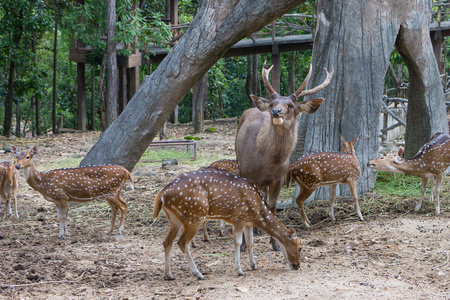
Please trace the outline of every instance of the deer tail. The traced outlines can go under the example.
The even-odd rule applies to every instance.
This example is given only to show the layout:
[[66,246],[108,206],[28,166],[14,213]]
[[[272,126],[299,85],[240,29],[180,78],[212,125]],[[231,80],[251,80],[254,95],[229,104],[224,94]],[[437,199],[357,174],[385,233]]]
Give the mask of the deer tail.
[[163,194],[165,191],[165,189],[162,189],[157,195],[155,198],[153,210],[153,220],[154,222],[157,218],[160,212],[162,207],[163,201],[162,196],[163,198]]
[[130,172],[127,169],[127,182],[132,190],[134,190],[134,181],[132,176]]
[[290,169],[286,172],[285,179],[285,183],[287,188],[291,187],[290,186],[291,181],[292,177],[292,169],[288,168]]

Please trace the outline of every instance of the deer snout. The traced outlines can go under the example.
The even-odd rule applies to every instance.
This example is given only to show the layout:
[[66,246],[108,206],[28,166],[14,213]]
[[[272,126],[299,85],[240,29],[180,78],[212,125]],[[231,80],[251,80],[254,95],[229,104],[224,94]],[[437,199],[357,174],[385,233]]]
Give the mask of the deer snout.
[[292,270],[298,270],[300,266],[300,264],[292,264],[290,265]]
[[22,169],[22,166],[18,164],[15,165],[16,169]]
[[281,116],[283,113],[282,109],[275,107],[277,108],[273,108],[271,111],[272,118],[273,117],[277,117],[277,118]]

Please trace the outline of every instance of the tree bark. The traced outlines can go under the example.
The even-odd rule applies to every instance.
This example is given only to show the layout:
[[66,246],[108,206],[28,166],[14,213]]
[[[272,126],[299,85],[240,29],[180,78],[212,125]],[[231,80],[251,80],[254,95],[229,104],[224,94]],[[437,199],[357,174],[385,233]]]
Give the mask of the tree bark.
[[[409,153],[417,151],[435,131],[447,131],[445,120],[445,106],[437,68],[432,51],[428,30],[428,18],[432,2],[425,0],[408,0],[388,2],[329,0],[319,0],[318,5],[318,29],[315,36],[312,63],[315,68],[309,85],[314,86],[322,80],[322,68],[334,66],[336,70],[334,78],[328,87],[314,96],[326,98],[320,109],[314,115],[301,115],[297,148],[295,150],[296,159],[304,153],[330,150],[335,151],[340,149],[339,133],[349,140],[360,134],[356,151],[362,173],[358,183],[358,193],[365,193],[373,188],[377,174],[367,169],[366,162],[378,156],[379,141],[378,118],[381,107],[380,103],[384,88],[384,79],[393,47],[407,45],[412,48],[401,52],[407,62],[410,73],[411,90],[409,94],[413,94],[408,107],[407,146]],[[328,188],[317,190],[315,199],[328,199]],[[348,187],[341,185],[336,194],[350,195]]]
[[213,0],[203,2],[189,29],[161,63],[156,71],[152,75],[145,77],[140,87],[118,119],[106,130],[81,163],[83,166],[92,164],[111,163],[121,165],[132,170],[164,122],[193,84],[197,82],[216,61],[223,56],[230,47],[240,40],[304,1],[292,0],[279,0],[275,6],[271,1],[261,0],[233,0],[227,1]]
[[204,119],[204,105],[206,100],[207,94],[207,75],[205,74],[194,86],[193,90],[192,103],[193,101],[192,114],[193,114],[192,119],[194,129],[194,133],[199,133],[203,131]]
[[53,58],[53,84],[52,105],[52,130],[53,134],[56,134],[60,132],[57,128],[56,123],[57,122],[56,117],[56,111],[57,93],[56,89],[57,83],[57,45],[58,23],[58,14],[56,10],[55,11],[55,20],[54,37]]
[[106,114],[106,127],[110,126],[117,118],[118,85],[117,53],[115,40],[116,34],[116,0],[108,0],[107,17],[107,35],[108,39],[107,50],[108,61],[107,68],[107,81]]

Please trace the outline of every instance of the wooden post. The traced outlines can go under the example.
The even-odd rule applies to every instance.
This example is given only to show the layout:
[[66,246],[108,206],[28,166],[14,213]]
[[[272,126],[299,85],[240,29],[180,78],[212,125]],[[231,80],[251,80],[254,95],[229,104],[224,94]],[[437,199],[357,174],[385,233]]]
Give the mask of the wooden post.
[[118,100],[118,113],[120,114],[124,109],[127,103],[127,87],[126,72],[126,68],[119,68],[119,81]]
[[[79,130],[86,131],[86,94],[85,71],[85,63],[77,63],[77,121],[77,129]],[[79,39],[77,42],[77,48],[84,48],[85,44]],[[77,5],[84,5],[84,0],[76,0]]]
[[272,47],[272,61],[273,67],[272,72],[271,83],[274,89],[279,93],[280,93],[280,86],[281,66],[281,57],[278,45],[274,44]]
[[[139,87],[139,66],[138,66],[126,69],[127,74],[126,87],[127,96],[128,102],[132,98],[138,89]],[[126,101],[125,104],[126,106]]]

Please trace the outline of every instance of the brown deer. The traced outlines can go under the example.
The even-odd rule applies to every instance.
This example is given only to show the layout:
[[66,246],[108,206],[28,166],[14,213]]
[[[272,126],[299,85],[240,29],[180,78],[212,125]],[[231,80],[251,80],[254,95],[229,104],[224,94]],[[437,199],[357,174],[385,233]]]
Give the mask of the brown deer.
[[121,192],[127,181],[133,189],[134,184],[133,179],[129,171],[121,166],[110,165],[92,166],[73,168],[57,169],[44,172],[40,172],[35,169],[33,158],[39,151],[36,145],[29,151],[23,151],[19,153],[17,147],[11,145],[11,149],[17,158],[16,169],[23,169],[25,178],[29,185],[35,190],[42,194],[45,199],[56,204],[57,212],[60,224],[60,230],[59,237],[64,238],[68,233],[67,229],[68,211],[68,202],[88,202],[100,198],[106,199],[112,210],[111,230],[107,233],[111,233],[114,227],[117,215],[119,210],[121,211],[121,218],[119,226],[118,234],[121,234],[124,219],[127,212],[127,203],[121,199]]
[[422,147],[415,156],[407,160],[399,158],[387,157],[382,156],[367,163],[367,167],[371,168],[378,171],[393,172],[409,175],[417,175],[421,177],[421,195],[418,203],[415,208],[415,211],[419,211],[422,205],[423,198],[426,188],[427,180],[436,177],[435,192],[437,201],[436,206],[436,214],[440,214],[440,192],[444,172],[450,165],[450,136],[445,133],[438,133],[433,136],[431,140]]
[[[300,97],[314,94],[327,86],[331,81],[334,71],[333,66],[330,73],[325,68],[326,78],[320,85],[308,90],[304,90],[308,83],[311,76],[311,67],[306,78],[297,91],[289,96],[280,96],[269,83],[268,75],[271,69],[267,69],[264,63],[262,75],[265,86],[270,95],[269,99],[251,95],[257,107],[248,109],[242,115],[237,130],[235,148],[241,176],[250,179],[269,199],[269,206],[273,213],[276,213],[277,200],[282,186],[282,181],[289,166],[289,157],[297,141],[298,116],[303,112],[310,114],[315,113],[322,103],[324,99],[316,99],[299,102]],[[278,250],[275,241],[271,239],[273,249]]]
[[320,186],[329,186],[330,202],[330,215],[333,221],[335,221],[334,212],[336,188],[337,184],[348,184],[352,193],[359,218],[363,220],[358,201],[356,181],[361,176],[360,166],[355,153],[354,147],[358,141],[358,136],[354,138],[351,142],[347,142],[341,135],[342,152],[318,152],[304,155],[295,162],[289,166],[286,176],[286,184],[288,188],[292,179],[300,186],[300,192],[295,201],[299,207],[303,223],[306,226],[310,228],[311,224],[304,210],[304,201]]
[[253,254],[253,236],[252,227],[258,227],[275,238],[279,243],[282,251],[291,269],[298,269],[300,265],[301,242],[297,236],[294,229],[287,229],[270,210],[255,185],[246,179],[215,168],[208,167],[196,171],[184,174],[170,183],[158,193],[155,199],[152,219],[156,220],[162,208],[163,208],[169,220],[170,225],[164,241],[165,261],[165,278],[169,280],[175,279],[170,270],[170,257],[174,240],[181,230],[181,235],[178,244],[185,257],[192,272],[199,279],[205,279],[197,268],[192,258],[189,247],[191,241],[204,221],[208,219],[219,219],[232,224],[235,247],[235,266],[239,275],[244,275],[240,263],[240,245],[242,241],[242,234],[244,233],[248,246],[249,251],[250,265],[252,269],[257,269]]
[[[236,160],[228,159],[221,159],[210,164],[210,167],[214,167],[214,168],[226,171],[234,175],[239,175],[239,167]],[[209,237],[207,229],[206,222],[204,222],[203,225],[203,229],[204,239],[205,241],[209,241]],[[224,227],[225,225],[223,221],[220,221],[219,228],[219,234],[220,236],[224,236]]]
[[15,215],[17,219],[19,218],[18,214],[17,205],[17,192],[18,188],[17,175],[17,171],[13,163],[9,162],[0,162],[0,195],[3,200],[5,205],[3,219],[4,220],[7,215],[12,215],[11,203],[11,199],[13,200],[14,204],[15,211]]

